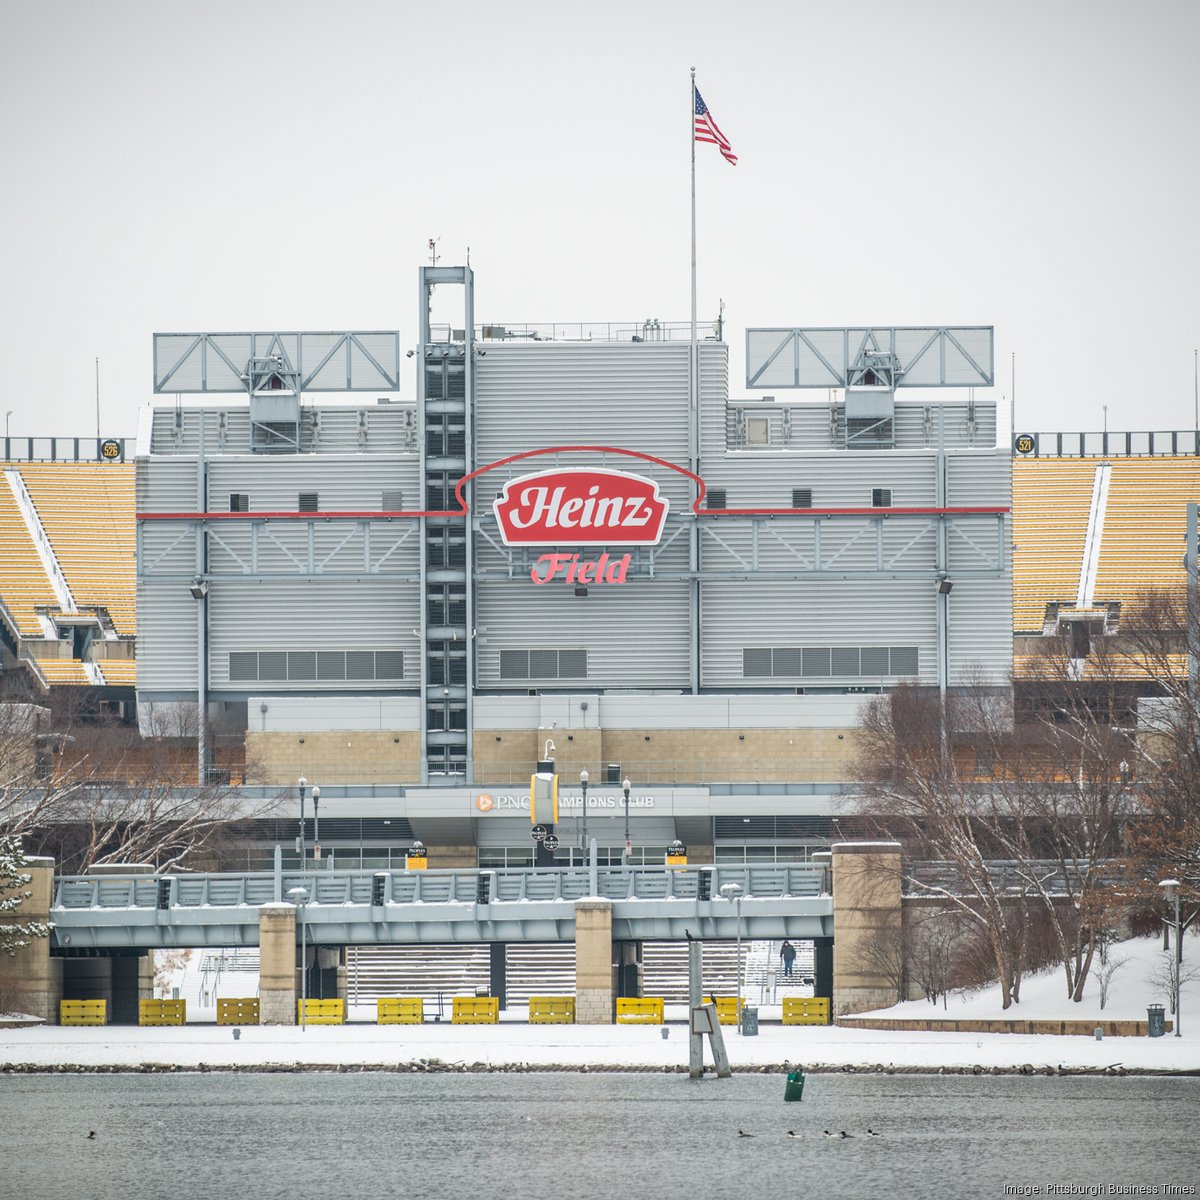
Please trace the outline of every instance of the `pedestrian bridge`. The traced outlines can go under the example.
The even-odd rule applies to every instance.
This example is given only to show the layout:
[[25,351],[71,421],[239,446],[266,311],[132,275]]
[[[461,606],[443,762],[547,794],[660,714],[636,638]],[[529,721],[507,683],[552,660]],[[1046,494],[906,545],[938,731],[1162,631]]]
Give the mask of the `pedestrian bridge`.
[[[296,887],[308,895],[299,915],[310,943],[330,945],[574,941],[576,904],[580,899],[610,900],[614,940],[731,940],[740,936],[761,939],[820,939],[833,937],[833,907],[827,866],[801,864],[753,866],[651,867],[598,867],[474,870],[372,871],[321,869],[240,873],[56,875],[50,912],[52,947],[65,954],[178,947],[259,945],[259,907],[292,900]],[[741,889],[740,901],[730,902],[720,891],[730,883]]]

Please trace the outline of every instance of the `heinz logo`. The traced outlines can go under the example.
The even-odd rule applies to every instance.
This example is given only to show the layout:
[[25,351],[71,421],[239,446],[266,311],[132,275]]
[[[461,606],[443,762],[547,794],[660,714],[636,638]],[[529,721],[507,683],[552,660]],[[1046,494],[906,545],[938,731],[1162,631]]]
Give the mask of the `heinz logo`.
[[509,545],[655,545],[660,540],[669,506],[653,480],[635,474],[600,468],[564,468],[527,475],[506,482],[493,505],[503,541]]

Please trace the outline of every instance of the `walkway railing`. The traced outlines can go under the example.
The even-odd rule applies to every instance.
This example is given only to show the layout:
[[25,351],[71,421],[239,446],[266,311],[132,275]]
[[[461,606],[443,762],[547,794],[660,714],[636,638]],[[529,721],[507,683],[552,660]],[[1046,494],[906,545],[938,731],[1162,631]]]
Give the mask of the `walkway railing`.
[[804,864],[765,864],[678,868],[642,867],[596,869],[594,889],[588,868],[400,871],[328,870],[265,872],[111,876],[59,876],[56,881],[54,908],[64,910],[175,909],[254,907],[286,898],[291,888],[306,887],[314,905],[370,905],[381,896],[387,904],[518,903],[529,901],[572,901],[593,894],[610,900],[719,900],[721,885],[737,882],[746,898],[818,897],[826,880],[823,867]]

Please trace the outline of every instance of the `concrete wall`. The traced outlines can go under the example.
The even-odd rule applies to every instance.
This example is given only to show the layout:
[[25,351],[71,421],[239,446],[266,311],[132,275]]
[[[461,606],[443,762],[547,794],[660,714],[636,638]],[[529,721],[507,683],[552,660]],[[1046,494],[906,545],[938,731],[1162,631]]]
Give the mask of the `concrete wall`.
[[902,937],[901,880],[901,846],[893,842],[866,842],[858,843],[835,843],[832,847],[832,877],[834,908],[834,974],[833,1007],[835,1017],[890,1006],[896,1000],[895,989],[871,960],[871,944],[892,942]]
[[[0,999],[5,999],[4,1007],[36,1016],[52,1023],[57,1023],[59,1002],[63,994],[63,959],[50,957],[50,947],[48,938],[36,938],[12,955],[0,954]],[[54,859],[49,858],[29,858],[26,872],[32,877],[27,889],[31,894],[9,918],[15,922],[37,921],[48,922],[53,890]],[[0,897],[9,894],[0,889]]]
[[389,782],[413,783],[419,780],[420,734],[414,731],[346,730],[309,732],[262,732],[251,730],[246,735],[246,768],[249,781],[267,786],[290,786],[303,774],[308,780],[354,783]]
[[[810,782],[849,781],[855,745],[854,732],[837,728],[768,728],[750,726],[726,729],[657,727],[623,729],[476,728],[474,743],[475,778],[480,784],[526,783],[548,740],[553,740],[559,774],[563,783],[575,783],[581,768],[589,769],[592,787],[601,784],[603,765],[616,762],[633,781]],[[349,730],[306,732],[251,731],[245,736],[248,780],[268,786],[291,786],[301,774],[312,780],[345,783],[416,783],[419,779],[420,735],[412,731]]]
[[296,1024],[297,969],[296,910],[290,903],[265,904],[259,909],[260,941],[260,1024]]

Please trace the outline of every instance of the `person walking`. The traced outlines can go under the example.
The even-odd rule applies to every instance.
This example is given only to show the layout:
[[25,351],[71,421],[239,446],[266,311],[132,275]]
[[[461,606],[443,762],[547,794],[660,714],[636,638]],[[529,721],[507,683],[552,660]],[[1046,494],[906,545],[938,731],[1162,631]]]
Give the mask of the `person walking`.
[[785,978],[791,978],[793,971],[793,967],[796,956],[796,952],[794,947],[786,938],[782,943],[780,953],[783,966],[783,973]]

